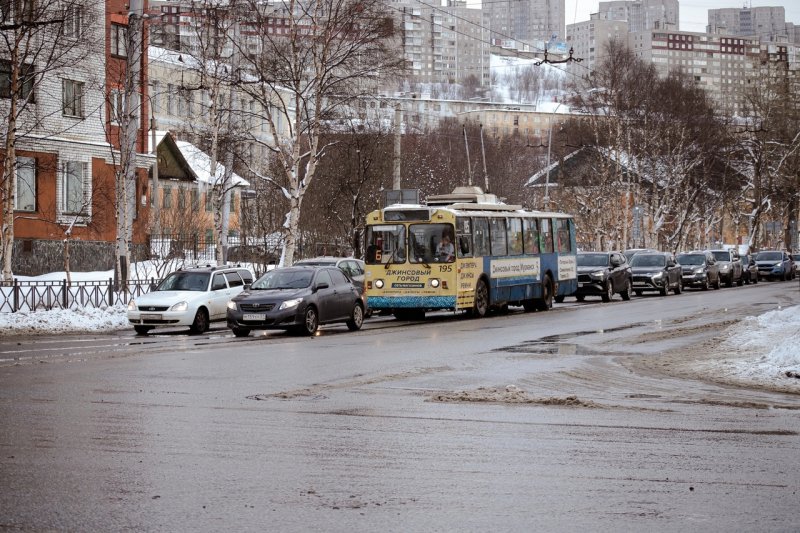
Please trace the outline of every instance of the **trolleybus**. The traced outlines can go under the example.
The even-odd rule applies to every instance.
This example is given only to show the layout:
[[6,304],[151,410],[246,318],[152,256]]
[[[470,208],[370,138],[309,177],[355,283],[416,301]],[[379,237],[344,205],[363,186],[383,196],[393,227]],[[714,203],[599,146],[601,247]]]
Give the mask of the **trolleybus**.
[[577,270],[574,220],[568,214],[525,210],[521,206],[502,203],[493,194],[484,194],[478,187],[459,187],[451,194],[428,197],[426,204],[394,204],[369,213],[366,220],[365,288],[369,307],[375,311],[391,312],[399,319],[422,318],[426,311],[441,310],[463,311],[480,318],[492,309],[503,310],[509,305],[520,305],[527,311],[551,309],[554,298],[559,301],[577,290]]

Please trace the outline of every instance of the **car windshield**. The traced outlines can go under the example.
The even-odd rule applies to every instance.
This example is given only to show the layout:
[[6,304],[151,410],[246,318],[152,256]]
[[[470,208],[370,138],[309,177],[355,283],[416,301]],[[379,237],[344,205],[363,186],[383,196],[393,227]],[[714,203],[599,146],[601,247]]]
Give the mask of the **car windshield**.
[[590,266],[603,267],[608,266],[609,262],[608,255],[606,254],[577,254],[577,266]]
[[756,255],[756,261],[780,261],[783,257],[781,252],[761,252]]
[[664,267],[666,264],[666,257],[662,255],[654,255],[638,253],[633,256],[630,263],[632,267]]
[[686,254],[684,255],[679,255],[677,258],[678,263],[682,265],[701,265],[705,263],[705,256],[701,254]]
[[270,289],[294,289],[305,288],[310,286],[313,276],[313,271],[304,269],[300,270],[276,269],[267,273],[252,284],[251,289],[259,290]]
[[717,261],[724,261],[731,262],[730,253],[726,251],[714,251],[710,253],[712,253]]
[[160,283],[155,291],[207,291],[210,274],[206,273],[188,272],[176,272],[171,274]]

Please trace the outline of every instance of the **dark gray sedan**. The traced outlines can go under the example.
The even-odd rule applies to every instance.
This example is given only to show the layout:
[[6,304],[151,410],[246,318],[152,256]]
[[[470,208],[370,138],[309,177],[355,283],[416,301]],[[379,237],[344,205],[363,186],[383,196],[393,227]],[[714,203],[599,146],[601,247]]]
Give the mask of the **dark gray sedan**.
[[298,334],[314,335],[321,324],[344,322],[351,331],[361,329],[364,316],[364,305],[362,293],[341,270],[335,267],[299,266],[272,270],[254,282],[248,290],[243,292],[229,302],[227,312],[228,326],[238,338],[246,336],[254,329],[285,329]]

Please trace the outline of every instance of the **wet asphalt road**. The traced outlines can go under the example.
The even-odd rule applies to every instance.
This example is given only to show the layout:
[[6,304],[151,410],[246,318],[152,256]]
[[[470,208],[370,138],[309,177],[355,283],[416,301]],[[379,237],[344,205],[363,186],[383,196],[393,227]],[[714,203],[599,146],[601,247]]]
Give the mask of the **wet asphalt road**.
[[[755,286],[622,301],[561,304],[548,314],[520,312],[475,321],[439,314],[420,324],[373,318],[357,334],[333,325],[313,339],[271,333],[237,340],[222,327],[197,338],[177,331],[141,338],[126,330],[115,334],[0,339],[0,530],[136,531],[517,531],[521,530],[798,531],[800,492],[800,396],[746,389],[654,372],[638,372],[629,363],[692,348],[709,351],[708,340],[734,319],[800,302],[796,283],[762,283]],[[514,404],[508,392],[523,391],[525,402]]]

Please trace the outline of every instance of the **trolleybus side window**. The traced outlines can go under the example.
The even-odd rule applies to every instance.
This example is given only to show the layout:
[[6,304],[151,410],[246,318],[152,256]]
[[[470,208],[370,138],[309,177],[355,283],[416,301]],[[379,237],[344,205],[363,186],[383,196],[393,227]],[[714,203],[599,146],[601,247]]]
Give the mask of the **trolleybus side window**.
[[571,248],[569,228],[567,219],[556,219],[555,221],[557,241],[558,243],[558,252],[570,252]]
[[523,241],[522,220],[518,218],[507,218],[508,230],[508,241],[509,255],[521,255],[523,252]]
[[473,257],[472,248],[472,230],[471,219],[464,217],[459,217],[456,222],[457,238],[456,249],[457,247],[457,255],[461,257]]
[[486,256],[490,254],[489,243],[489,221],[485,218],[473,218],[474,232],[473,231],[474,244],[474,252],[476,256]]
[[501,218],[492,218],[490,222],[491,250],[491,256],[503,256],[507,255],[507,236],[505,219]]
[[551,228],[551,223],[550,219],[542,218],[544,219],[540,219],[540,241],[541,253],[553,253],[553,236]]
[[524,237],[524,253],[529,254],[539,254],[539,236],[537,220],[532,218],[523,219]]
[[372,264],[405,263],[405,226],[392,224],[380,224],[367,226],[365,263]]

